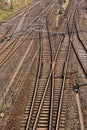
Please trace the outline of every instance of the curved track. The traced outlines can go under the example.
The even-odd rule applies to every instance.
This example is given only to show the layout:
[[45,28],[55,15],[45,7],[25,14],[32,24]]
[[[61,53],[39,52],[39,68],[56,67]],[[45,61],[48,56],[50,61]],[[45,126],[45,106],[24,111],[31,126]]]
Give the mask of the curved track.
[[[14,36],[17,32],[18,32],[19,32],[19,34],[13,38],[12,38],[12,42],[9,38],[10,42],[5,41],[0,47],[1,52],[0,53],[1,56],[0,67],[12,56],[23,43],[27,40],[28,40],[28,36],[30,38],[32,36],[32,32],[33,28],[32,30],[32,25],[37,22],[40,16],[42,15],[43,11],[43,9],[41,13],[40,11],[41,11],[42,7],[41,8],[41,9],[39,7],[38,15],[37,13],[35,17],[33,17],[32,21],[29,21],[28,18],[30,14],[29,12],[28,14],[29,10],[28,8],[25,10],[27,14],[23,14],[27,16],[24,16],[26,17],[25,19],[22,24],[23,24],[22,26],[24,27],[19,28],[22,30],[23,31],[24,30],[26,32],[30,26],[31,28],[28,34],[24,34],[24,37],[23,35],[22,37],[23,33],[21,36],[20,31],[18,31],[18,29],[17,30],[18,26],[21,24],[19,23],[18,25],[18,21],[17,24],[17,26],[16,27],[12,33],[14,33],[15,32]],[[44,3],[47,4],[45,9],[44,12],[45,13],[46,12],[47,13],[51,7],[53,2],[50,4],[49,3],[50,2]],[[37,5],[41,3],[39,2],[37,2],[38,3],[34,5],[36,8],[40,5]],[[27,24],[26,22],[26,18],[28,19],[27,20]],[[26,24],[25,25],[24,24],[25,21]],[[12,35],[14,34],[12,34],[11,37],[13,37]],[[31,9],[34,7],[30,8]],[[16,33],[16,29],[17,31]],[[19,16],[20,18],[20,15]]]
[[[32,36],[34,35],[39,36],[39,52],[37,56],[38,61],[37,66],[37,72],[35,72],[35,75],[33,85],[29,94],[29,100],[27,101],[27,105],[25,106],[25,110],[23,114],[23,118],[21,120],[21,130],[65,130],[67,106],[68,102],[68,98],[70,86],[70,72],[71,68],[69,68],[69,64],[71,61],[70,57],[72,49],[74,54],[77,58],[78,62],[82,69],[86,77],[87,77],[87,65],[85,61],[87,60],[87,49],[81,40],[79,36],[79,32],[78,32],[76,16],[77,16],[77,11],[82,2],[85,2],[82,0],[79,1],[75,0],[72,6],[72,2],[70,0],[69,7],[67,7],[67,12],[65,11],[62,17],[64,18],[64,23],[63,28],[61,25],[59,29],[59,30],[62,35],[58,36],[57,27],[55,30],[54,27],[55,22],[53,22],[55,18],[54,16],[52,22],[50,19],[53,15],[52,13],[56,14],[57,9],[54,9],[55,6],[53,6],[55,1],[48,3],[50,2],[45,3],[44,11],[40,9],[36,12],[40,13],[35,17],[34,15],[32,21],[28,26],[29,19],[28,16],[32,16],[26,12],[25,20],[23,22],[22,30],[26,32],[29,28],[28,27],[30,26],[30,32],[25,35],[23,34],[23,38],[19,38],[20,36],[13,38],[13,41],[6,46],[5,47],[5,48],[1,47],[1,51],[0,55],[7,51],[9,47],[11,47],[5,56],[1,61],[0,63],[0,67],[9,59],[24,42],[30,38],[33,39]],[[80,116],[78,117],[80,121],[79,126],[82,130],[84,130],[84,120],[82,117],[82,113],[80,103],[79,106],[77,101],[78,114]],[[39,25],[39,29],[35,28],[33,29],[37,29],[39,33],[36,34],[35,32],[31,31],[33,27],[31,26],[33,25]],[[56,39],[51,39],[51,35],[53,29],[56,33]],[[55,48],[52,42],[56,42],[57,41]],[[76,92],[76,97],[78,100],[78,95]],[[20,41],[17,45],[17,40]],[[65,13],[67,15],[64,17]],[[33,5],[36,6],[37,4]],[[40,0],[38,3],[39,4]],[[71,11],[69,10],[72,9]],[[78,48],[79,45],[79,50]],[[83,123],[80,122],[82,121]]]

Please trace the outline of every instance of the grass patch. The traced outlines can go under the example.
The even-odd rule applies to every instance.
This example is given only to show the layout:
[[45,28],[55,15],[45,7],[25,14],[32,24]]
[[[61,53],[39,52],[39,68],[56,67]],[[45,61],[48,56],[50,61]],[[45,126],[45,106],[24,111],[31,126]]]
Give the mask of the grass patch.
[[6,18],[12,15],[17,12],[17,11],[21,9],[33,1],[34,0],[25,0],[28,2],[26,3],[22,1],[24,0],[14,0],[13,3],[13,9],[10,9],[11,4],[10,3],[6,4],[7,3],[3,2],[0,4],[1,7],[0,12],[0,21],[1,21]]
[[57,21],[58,20],[61,18],[62,14],[58,14],[56,17]]
[[87,20],[85,23],[87,27]]
[[66,0],[66,2],[63,2],[62,5],[62,9],[58,11],[58,13],[56,17],[57,21],[58,20],[62,17],[62,15],[67,8],[69,3],[69,0]]
[[63,2],[62,6],[63,10],[66,10],[67,6],[68,8],[69,0],[66,0],[66,2]]
[[6,110],[6,109],[11,105],[7,103],[0,106],[0,113]]

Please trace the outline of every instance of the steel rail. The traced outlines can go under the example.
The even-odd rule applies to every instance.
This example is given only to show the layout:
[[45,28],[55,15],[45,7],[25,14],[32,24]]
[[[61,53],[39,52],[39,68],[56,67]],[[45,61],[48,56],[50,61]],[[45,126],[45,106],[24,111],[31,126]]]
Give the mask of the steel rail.
[[[79,96],[79,93],[76,93],[76,98],[78,110],[79,115],[80,125],[81,130],[84,130],[85,128],[84,123],[83,116],[81,108],[81,104]],[[75,27],[76,31],[77,37],[79,41],[83,47],[83,48],[87,54],[87,50],[85,46],[81,40],[79,36],[79,32],[78,31],[76,18],[77,14],[77,10],[76,10],[75,11],[74,18],[74,22],[73,23]],[[72,43],[71,41],[72,45],[74,51],[77,58],[84,73],[87,78],[87,72],[83,62],[82,63],[79,57],[78,52],[77,52],[75,47],[73,43],[73,40]],[[80,7],[76,8],[78,9]]]
[[[62,42],[60,42],[59,46],[58,45],[57,51],[53,62],[52,62],[52,68],[51,68],[50,74],[49,74],[43,95],[41,100],[41,103],[39,107],[38,112],[36,117],[35,122],[33,127],[33,130],[35,130],[35,129],[43,103],[46,94],[51,77],[52,74],[56,63],[56,60],[59,53],[59,51],[62,44]],[[62,39],[62,38],[61,38]],[[62,41],[62,40],[61,41]]]
[[[36,22],[43,13],[40,13],[38,16],[36,16],[36,18],[33,20],[33,22],[29,25],[29,27],[26,28],[29,28],[34,22]],[[50,8],[49,7],[51,6],[51,4],[44,10],[47,13],[46,11],[48,10],[49,11]],[[27,12],[27,14],[26,15],[27,17],[28,11],[25,10],[25,12]],[[13,34],[9,36],[9,37],[12,37],[13,36]],[[25,31],[27,31],[27,29]],[[7,37],[8,40],[8,37]],[[55,0],[53,2],[55,1]],[[48,9],[49,8],[49,9]],[[6,39],[6,38],[5,38]]]
[[[35,4],[31,6],[31,5],[28,5],[19,11],[14,15],[4,21],[2,22],[4,22],[13,18],[16,17],[16,19],[15,20],[22,16],[24,13],[25,14],[26,9],[27,11],[27,12],[33,8],[35,7],[33,6],[35,6],[41,2],[42,1],[38,1],[37,4],[35,1]],[[12,20],[11,20],[10,23],[14,21]],[[28,7],[30,6],[30,8]],[[22,12],[23,14],[21,14]],[[17,15],[18,15],[18,16],[17,17]],[[9,24],[9,23],[8,22],[8,24]],[[6,26],[7,26],[7,25],[6,24]],[[2,28],[3,28],[3,27],[2,26]]]
[[57,121],[56,130],[60,129],[59,128],[60,117],[62,105],[63,95],[66,81],[67,71],[69,61],[71,52],[71,43],[70,41],[69,45],[67,57],[64,70],[64,76],[63,74],[64,77],[62,82],[61,91],[60,99],[59,103],[59,107],[58,112]]
[[[76,97],[77,102],[79,117],[81,130],[84,130],[84,124],[82,115],[81,106],[79,98],[79,94],[77,92]],[[76,29],[77,37],[80,42],[82,45],[85,51],[87,51],[81,40],[79,36],[77,27],[76,22],[77,9],[79,8],[80,4],[79,5],[75,10],[73,20],[73,30]],[[73,43],[73,40],[71,40],[71,44],[77,58],[80,64],[80,65],[84,72],[86,77],[87,77],[87,72],[86,72],[84,64],[81,62],[77,52]],[[72,31],[72,35],[73,33],[75,31]],[[82,1],[81,0],[81,2],[82,2]],[[73,35],[72,36],[73,38]]]
[[0,43],[3,43],[5,41],[3,40],[8,40],[7,37],[8,34],[11,29],[13,29],[13,30],[10,35],[10,37],[13,35],[17,27],[19,22],[20,22],[21,17],[18,19],[17,20],[15,23],[15,27],[13,26],[12,26],[7,30],[5,34],[0,37]]
[[75,25],[76,32],[78,39],[82,45],[84,49],[86,52],[87,54],[87,49],[83,42],[82,41],[79,35],[79,32],[77,26],[76,16],[78,15],[77,12],[78,11],[76,11],[74,23]]
[[[74,23],[72,26],[72,30],[71,34],[69,34],[69,40],[70,38],[69,44],[69,48],[66,61],[64,72],[64,78],[62,82],[61,92],[60,97],[59,105],[58,114],[57,121],[56,130],[60,130],[59,129],[60,118],[62,105],[63,97],[64,90],[66,81],[67,71],[68,66],[71,52],[72,44],[73,35],[74,29]],[[68,24],[70,20],[72,14],[70,14],[68,18]],[[76,11],[77,5],[74,10],[74,7],[72,11],[74,11],[74,15],[75,13],[75,9]],[[73,19],[74,21],[74,17],[73,15]],[[68,29],[68,31],[71,31],[69,29]],[[68,28],[70,27],[68,26],[67,26]],[[71,32],[69,32],[67,32],[69,33]]]
[[74,45],[72,41],[72,46],[76,56],[78,60],[83,71],[86,77],[87,77],[87,71],[84,65],[81,61],[76,50]]
[[[18,19],[18,22],[16,21],[17,22],[16,25],[11,35],[11,33],[9,37],[12,37],[18,25],[18,22],[20,22],[20,19],[23,17],[23,15],[25,15],[26,14],[26,17],[27,17],[28,13],[32,8],[34,8],[34,6],[38,5],[40,3],[40,1],[38,2],[30,8],[29,9],[27,8],[27,9],[23,10],[24,12],[21,12],[22,14],[17,17],[16,20]],[[8,37],[6,38],[6,35],[8,34],[9,31],[4,35],[0,38],[1,42],[5,38],[6,39],[8,40]],[[15,23],[15,21],[11,21]],[[8,24],[6,25],[7,26]],[[24,21],[26,21],[24,20]],[[4,38],[2,39],[2,38]],[[19,18],[19,19],[18,18]],[[25,18],[26,19],[26,18]],[[12,23],[13,24],[13,23]],[[13,26],[12,26],[13,27]],[[3,27],[2,27],[3,28]],[[11,28],[10,28],[11,29]]]
[[14,50],[7,54],[5,58],[0,62],[0,66],[1,68],[3,64],[14,54],[17,50],[24,42],[28,37],[30,35],[27,35],[23,40],[22,42],[18,44],[18,45]]
[[[3,46],[0,46],[0,56],[5,50],[6,52],[6,48],[7,49],[17,40],[19,39],[16,38],[8,45],[6,47],[4,43]],[[2,48],[5,46],[5,49]]]
[[[27,39],[32,32],[29,32],[31,33],[27,35],[23,40],[13,51],[11,49],[9,53],[8,51],[8,53],[5,57],[0,63],[0,68],[14,53],[15,51],[16,53],[16,51],[23,43],[26,39],[26,37]],[[30,26],[39,19],[39,18],[42,14],[42,11],[39,16],[36,17],[33,21]],[[51,5],[54,1],[45,9],[45,13],[48,9],[49,12],[49,8],[51,7]],[[20,35],[18,38],[19,40]],[[8,48],[10,45],[7,47]],[[15,40],[14,39],[14,41],[15,41]],[[13,42],[12,43],[13,45]],[[4,52],[4,51],[3,50],[3,52]]]
[[53,62],[52,63],[52,67],[49,75],[48,78],[45,88],[41,102],[40,106],[39,107],[38,114],[37,112],[37,117],[36,117],[34,125],[33,130],[35,130],[37,123],[41,110],[44,100],[48,87],[52,74],[53,73],[56,62],[59,52],[60,48],[61,48],[62,42],[64,39],[64,37],[62,35],[61,41],[57,49],[57,51]]
[[[50,110],[50,119],[49,119],[50,121],[49,121],[49,130],[52,130],[52,118],[53,118],[52,115],[53,114],[53,101],[55,100],[53,98],[54,98],[54,74],[55,72],[54,72],[55,66],[52,66],[52,68],[54,68],[52,72],[53,83],[52,83],[52,90],[51,90],[52,92],[51,92],[52,94],[51,94],[52,96],[51,96],[51,108],[50,108],[51,110]],[[60,43],[61,45],[63,44],[61,44],[64,41],[64,36],[62,36]],[[64,29],[65,32],[67,28],[67,22],[66,21],[65,28]],[[55,60],[57,60],[56,58]],[[59,50],[60,51],[60,49]],[[60,45],[59,46],[60,46]],[[60,47],[61,48],[61,47]],[[57,58],[57,57],[56,57]],[[53,64],[52,64],[53,65]]]
[[[37,123],[41,110],[44,100],[45,96],[47,92],[48,87],[52,74],[53,74],[56,61],[57,57],[59,53],[60,47],[61,49],[62,42],[60,42],[59,46],[58,46],[56,54],[53,62],[52,63],[52,67],[49,75],[48,78],[45,88],[41,101],[41,103],[39,107],[37,115],[35,119],[35,124],[34,122],[33,130],[37,129],[36,128]],[[62,91],[61,89],[62,94],[60,98],[60,106],[59,104],[60,107],[58,113],[57,122],[58,122],[56,126],[56,130],[57,128],[58,130],[59,124],[60,113],[61,109],[63,96],[64,88],[66,80],[67,70],[70,56],[72,44],[71,45],[72,41],[72,36],[71,38],[70,36],[70,41],[68,50],[69,50],[67,54],[67,57],[64,71],[64,79],[62,83]],[[73,35],[73,31],[72,30],[72,35],[71,36]],[[51,97],[51,102],[53,100]],[[71,27],[74,29],[73,27],[75,26]]]
[[[75,8],[74,18],[74,22],[73,23],[75,27],[78,39],[82,45],[84,49],[86,52],[87,54],[87,50],[84,45],[80,38],[79,39],[78,32],[76,24],[76,20],[77,10],[78,9],[80,5],[84,0],[82,0],[78,7],[77,8],[76,10]],[[73,40],[71,43],[76,56],[78,60],[83,71],[86,77],[87,77],[87,71],[84,65],[84,63],[82,63],[79,57],[75,47],[73,43]]]
[[78,3],[76,2],[73,7],[69,14],[69,16],[67,20],[68,22],[67,21],[68,32],[70,32],[69,27],[69,22],[71,18],[73,11],[79,8],[79,6],[85,1],[83,0],[82,0]]
[[[28,120],[25,127],[25,130],[28,130],[30,122],[30,121],[32,114],[34,106],[34,102],[36,97],[37,90],[39,81],[39,77],[41,73],[42,61],[43,45],[42,40],[41,36],[42,38],[42,34],[43,33],[39,32],[40,42],[39,40],[40,44],[39,57],[38,62],[38,66],[36,78],[35,87],[34,91],[33,96],[31,107],[30,112],[28,115]],[[41,29],[43,28],[41,27],[40,27]]]
[[[53,92],[54,80],[54,72],[53,70],[51,77],[51,92],[50,93],[52,96],[50,96],[50,109],[49,122],[48,129],[50,130],[51,128],[50,129],[51,124],[50,126],[51,122],[52,112],[52,109],[51,104],[53,100]],[[52,46],[50,34],[49,30],[49,26],[48,15],[46,18],[46,24],[47,32],[49,43],[51,54],[51,63],[53,62],[53,57]],[[51,70],[52,66],[52,63],[50,67]]]
[[[40,65],[38,66],[38,73],[36,77],[35,91],[33,96],[35,96],[33,98],[32,106],[31,106],[30,115],[29,115],[28,123],[27,124],[26,130],[28,130],[29,124],[30,124],[30,119],[31,119],[32,112],[34,107],[34,102],[35,102],[36,92],[37,92],[38,84],[39,83],[39,77],[41,73],[41,64],[42,64],[42,49],[41,49],[41,51],[39,55],[40,55],[39,63]],[[50,46],[50,52],[51,52],[51,62],[52,62],[52,46],[51,46],[51,39],[50,39],[49,28],[48,28],[48,19],[46,18],[46,28],[47,28],[47,31],[48,33],[47,34],[48,34],[49,46]],[[34,125],[33,129],[34,129],[34,127],[37,127],[35,126],[36,123]],[[42,36],[40,35],[40,38],[42,38]],[[42,42],[40,41],[41,42],[41,46],[42,46]],[[51,81],[51,85],[52,85],[52,81]],[[39,33],[41,33],[40,31]],[[50,67],[50,69],[52,68]],[[53,66],[51,65],[51,66]],[[42,48],[42,47],[41,47]],[[52,77],[51,77],[52,78]],[[51,79],[52,80],[52,79]]]

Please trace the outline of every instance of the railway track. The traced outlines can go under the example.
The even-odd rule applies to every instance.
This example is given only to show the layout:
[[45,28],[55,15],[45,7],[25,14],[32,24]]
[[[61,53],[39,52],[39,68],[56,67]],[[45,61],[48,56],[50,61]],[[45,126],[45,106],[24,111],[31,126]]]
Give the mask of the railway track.
[[[51,128],[51,129],[55,128],[54,129],[58,127],[57,120],[59,120],[57,116],[58,108],[58,102],[57,104],[58,98],[56,96],[58,96],[60,100],[61,91],[63,91],[62,89],[62,85],[65,85],[65,80],[66,76],[65,75],[67,74],[63,75],[63,71],[65,71],[65,67],[67,71],[67,64],[69,63],[67,63],[65,64],[66,61],[68,62],[68,58],[67,60],[66,59],[67,54],[69,59],[69,54],[68,55],[66,50],[64,50],[64,52],[62,47],[62,50],[63,52],[60,51],[60,55],[59,56],[60,60],[58,59],[58,63],[60,61],[61,71],[60,74],[59,79],[63,78],[63,76],[65,76],[61,83],[59,84],[61,84],[59,88],[57,88],[57,83],[55,83],[56,84],[55,87],[56,88],[55,91],[55,95],[56,100],[52,100],[55,99],[51,96],[54,96],[53,88],[54,86],[54,79],[53,73],[54,65],[51,66],[51,70],[49,75],[45,77],[47,81],[45,81],[46,87],[45,86],[41,87],[42,86],[40,83],[40,86],[37,86],[36,89],[35,93],[31,107],[31,110],[30,111],[28,115],[30,116],[28,117],[27,118],[27,125],[26,127],[25,122],[24,124],[25,128],[22,127],[21,129],[42,129],[40,128],[45,129]],[[55,58],[56,61],[57,55],[59,53],[59,49],[61,46],[62,42],[61,41],[57,51]],[[68,44],[66,48],[66,49],[69,49],[69,53],[70,53],[70,47],[68,48]],[[62,57],[64,54],[64,58],[65,62],[63,61]],[[42,75],[39,76],[43,77],[43,74],[44,73],[41,73]],[[54,102],[54,110],[52,106],[53,105]],[[29,110],[27,109],[27,112],[24,113],[28,113]],[[55,64],[55,60],[52,64]],[[55,124],[50,124],[53,122]],[[30,108],[28,105],[27,108],[29,108]],[[47,47],[43,48],[43,51],[45,48]],[[51,61],[52,63],[52,59],[51,57]],[[40,72],[38,69],[38,73]],[[53,115],[54,117],[52,120]],[[39,65],[40,67],[42,66],[40,65]],[[44,67],[43,70],[45,70]],[[41,79],[40,77],[39,81]],[[57,90],[58,93],[56,93]],[[60,101],[59,101],[60,103],[62,102]],[[49,33],[48,36],[49,38]],[[50,38],[49,41],[50,43]],[[46,51],[45,54],[46,56]],[[57,67],[56,69],[58,69]],[[65,46],[64,47],[65,49]],[[52,50],[51,51],[52,53]],[[47,59],[47,56],[46,57]],[[44,62],[43,63],[44,65]],[[46,75],[46,72],[45,73]]]
[[[44,86],[46,84],[48,76],[49,76],[50,69],[51,63],[51,54],[50,49],[52,48],[50,48],[48,40],[44,41],[44,39],[42,42],[41,37],[43,34],[40,34],[40,45],[39,60],[37,73],[36,80],[34,88],[34,93],[32,93],[32,100],[31,105],[29,104],[27,104],[31,106],[30,109],[30,113],[28,123],[29,125],[29,122],[31,122],[30,126],[31,130],[33,126],[34,116],[36,116],[37,111],[38,113],[39,104],[40,106],[40,101],[42,98],[44,90],[45,89]],[[27,124],[27,126],[25,125],[26,130],[28,126]],[[30,107],[28,106],[27,106],[28,108]],[[49,112],[49,107],[48,110]],[[34,99],[33,97],[34,95]],[[33,108],[33,112],[32,110]],[[29,110],[28,111],[29,113]]]
[[[65,47],[60,41],[60,51],[58,47],[58,49],[55,57],[56,59],[56,66],[52,64],[52,71],[51,69],[50,74],[47,80],[47,83],[45,89],[42,89],[41,85],[39,89],[39,90],[37,88],[33,100],[33,107],[31,107],[31,109],[29,117],[27,120],[28,120],[27,127],[25,127],[26,130],[31,129],[38,129],[36,130],[43,129],[50,129],[48,130],[55,129],[53,130],[61,129],[65,128],[65,124],[66,116],[65,117],[67,106],[67,102],[69,86],[69,77],[67,77],[67,74],[69,61],[71,50],[72,45],[73,31],[73,24],[72,27],[72,32],[71,36],[69,33],[70,38],[67,44],[65,45],[68,47]],[[67,38],[65,38],[65,41],[67,41]],[[41,92],[43,92],[43,96],[41,93]],[[57,63],[61,63],[57,65]],[[39,97],[38,95],[39,92]],[[40,98],[41,95],[41,100]],[[59,66],[60,64],[60,68]],[[59,71],[58,69],[59,67]],[[54,60],[55,62],[55,59]],[[40,90],[40,92],[39,91]]]
[[[14,15],[7,19],[3,21],[2,22],[1,31],[4,27],[5,28],[9,26],[9,24],[15,23],[17,20],[18,19],[22,18],[25,13],[27,14],[28,11],[30,11],[39,4],[40,4],[41,1],[36,2],[35,0],[33,3],[32,1],[32,4],[27,5],[27,6],[19,11]],[[4,24],[5,24],[5,25],[4,26]]]
[[[9,58],[13,56],[13,54],[19,49],[19,47],[24,46],[24,44],[23,43],[25,39],[27,40],[25,42],[26,46],[28,41],[28,42],[30,39],[28,39],[26,37],[28,37],[29,35],[27,34],[26,37],[23,37],[19,41],[20,41],[20,44],[17,44],[17,42],[16,42],[18,39],[13,39],[13,45],[10,42],[9,45],[7,45],[7,47],[5,46],[5,48],[2,51],[1,54],[2,54],[2,52],[4,52],[5,51],[5,55],[6,57],[5,58],[4,57],[2,57],[3,58],[1,62],[1,66],[3,68],[4,63],[6,63],[6,61],[9,61]],[[15,78],[13,78],[14,77],[14,75],[12,76],[11,80],[12,82],[9,81],[9,84],[4,85],[6,86],[6,92],[5,94],[7,98],[7,94],[10,89],[9,88],[11,88],[12,84],[13,84],[16,77]],[[9,49],[9,46],[11,45],[11,50]],[[48,8],[45,9],[48,9],[49,12],[49,7],[51,7],[49,6]],[[16,76],[19,74],[19,72],[16,74]],[[8,48],[10,51],[8,52]],[[38,18],[34,19],[37,20]],[[21,80],[23,79],[21,78]],[[15,41],[15,44],[14,41]],[[20,62],[20,59],[19,62]],[[31,35],[31,33],[30,34]],[[25,38],[23,39],[23,38]],[[15,49],[15,48],[17,48]],[[6,54],[8,54],[6,55]],[[8,62],[7,63],[8,64]],[[20,64],[18,63],[18,64]],[[47,10],[46,11],[47,11]],[[33,21],[34,22],[34,21]],[[32,23],[31,24],[32,24]],[[30,38],[30,37],[29,37]],[[16,45],[15,45],[16,44]],[[21,44],[22,44],[22,45]],[[7,51],[6,50],[7,50]],[[5,64],[6,65],[6,64]],[[13,80],[14,79],[14,80]]]
[[[6,30],[7,27],[7,30],[5,34],[1,37],[1,42],[3,42],[5,38],[5,45],[7,43],[6,40],[10,40],[15,33],[20,32],[20,30],[23,30],[25,21],[26,21],[27,18],[28,20],[27,16],[28,18],[31,13],[32,9],[37,7],[38,5],[39,7],[40,2],[41,1],[37,2],[29,8],[29,6],[24,9],[19,13],[18,14],[18,15],[13,17],[16,18],[12,20],[14,21],[10,20],[8,24],[7,22],[5,27],[5,24],[1,29],[2,31]],[[27,26],[29,23],[29,22],[25,25]],[[8,30],[9,29],[11,30]]]
[[[87,67],[86,66],[87,66],[87,63],[85,61],[87,60],[87,49],[84,43],[83,43],[83,41],[80,39],[80,37],[79,37],[79,33],[77,28],[77,22],[75,21],[76,34],[77,33],[77,36],[74,38],[75,40],[74,41],[77,41],[77,43],[73,45],[74,50],[78,58],[81,65],[82,66],[83,70],[87,78]],[[78,46],[78,49],[77,49],[77,46]],[[75,45],[77,45],[75,46]],[[78,14],[77,14],[78,15]],[[76,17],[76,16],[75,17]],[[76,18],[75,18],[76,19]]]
[[[82,42],[79,37],[78,30],[76,24],[77,9],[81,4],[84,1],[82,0],[78,3],[77,1],[73,1],[75,2],[74,6],[70,12],[69,12],[64,21],[65,22],[63,30],[67,33],[64,35],[58,36],[60,37],[59,42],[56,46],[57,47],[54,52],[50,33],[49,24],[49,16],[48,12],[50,11],[50,8],[46,7],[46,11],[49,11],[43,16],[45,17],[40,17],[41,16],[40,14],[37,18],[36,17],[34,22],[38,23],[37,19],[38,19],[40,16],[39,30],[39,48],[40,46],[39,52],[37,56],[38,60],[37,67],[37,72],[35,72],[35,76],[33,80],[33,81],[29,95],[29,99],[26,104],[24,114],[23,112],[23,117],[21,120],[21,130],[64,130],[65,128],[66,120],[66,116],[68,100],[70,85],[70,73],[71,69],[69,67],[70,59],[72,50],[85,74],[86,78],[87,76],[86,64],[85,60],[87,60],[87,50]],[[80,113],[78,117],[80,121],[79,125],[81,130],[84,130],[84,123],[81,124],[81,120],[83,122],[82,113],[80,103],[79,106],[77,101],[77,108],[74,109],[78,108],[77,112]],[[31,35],[27,34],[23,42],[24,44],[25,39],[28,40],[27,38]],[[9,54],[7,58],[14,53],[15,50],[11,51],[10,55]],[[54,22],[53,25],[50,21],[51,29],[53,29]],[[76,97],[78,100],[78,95],[76,92]],[[26,27],[28,22],[26,18]],[[20,42],[17,47],[21,46]],[[47,30],[44,33],[43,30]],[[13,44],[13,48],[14,46],[16,44]],[[9,44],[8,48],[11,45]],[[51,13],[50,16],[51,18]],[[73,33],[76,32],[75,34]],[[79,45],[79,50],[78,48]]]
[[[32,32],[30,31],[31,32],[22,38],[20,38],[20,35],[14,38],[10,44],[8,41],[8,45],[7,42],[6,42],[2,45],[0,49],[1,51],[0,56],[2,53],[2,59],[0,63],[0,67],[1,66],[13,55],[16,51],[24,42],[31,34],[32,36]],[[30,26],[36,22],[42,14],[42,11],[39,15],[34,18],[30,24]],[[49,6],[48,5],[44,11],[44,13],[49,11],[50,7],[51,9],[51,3]],[[25,26],[28,26],[29,23],[27,21],[27,25]],[[3,53],[5,53],[4,55],[3,57]],[[6,52],[7,49],[7,54]],[[6,43],[7,45],[6,47]],[[26,14],[26,16],[27,16],[27,15]],[[17,43],[18,42],[20,43]],[[4,48],[4,49],[3,50],[3,48]],[[8,50],[9,50],[9,51],[8,52]],[[27,28],[27,27],[26,27],[26,28]]]
[[[63,92],[62,87],[62,85],[65,85],[65,78],[67,77],[64,77],[64,78],[61,83],[61,78],[59,78],[61,86],[60,84],[59,86],[61,87],[57,88],[57,84],[58,85],[56,81],[55,82],[56,85],[55,86],[56,90],[55,88],[55,96],[56,100],[54,100],[54,109],[52,109],[52,113],[50,114],[54,113],[53,114],[52,116],[54,117],[52,121],[52,118],[49,117],[50,113],[49,114],[51,107],[50,109],[50,104],[51,100],[50,99],[52,94],[53,94],[51,89],[52,89],[51,87],[52,83],[51,83],[53,80],[53,78],[51,82],[50,80],[52,72],[53,73],[52,71],[54,70],[51,70],[50,74],[48,78],[47,79],[45,75],[45,77],[47,81],[44,81],[48,83],[43,84],[45,85],[46,84],[46,88],[45,89],[43,85],[43,88],[43,90],[41,86],[42,86],[40,83],[40,89],[39,86],[36,92],[36,96],[35,97],[37,98],[33,98],[34,100],[33,107],[31,107],[31,111],[28,122],[26,129],[26,130],[29,129],[47,129],[52,126],[52,128],[57,129],[58,125],[57,122],[57,118],[58,120],[57,115],[58,105],[56,101],[58,101],[57,95],[58,96],[60,100],[60,94],[62,90]],[[63,58],[61,61],[62,56],[61,55],[64,55],[65,55],[65,54],[65,52],[67,56],[67,52],[66,49],[64,54],[64,52],[64,51],[60,53],[60,59],[61,64],[63,64],[63,65],[60,66],[62,66],[61,70],[62,72],[60,73],[63,73],[63,70],[62,69],[64,66],[65,65],[67,67],[67,65],[64,64],[66,62],[63,61]],[[54,121],[54,124],[50,124],[49,121],[51,120],[53,123]],[[64,118],[61,118],[61,124],[64,123],[62,122]],[[66,60],[65,56],[64,57],[65,61]],[[71,48],[66,47],[69,49]],[[43,77],[42,74],[41,77]],[[59,101],[60,103],[62,102],[60,101]],[[28,105],[27,108],[29,108]],[[37,115],[37,116],[34,115],[38,114]],[[68,58],[67,61],[68,63]],[[68,84],[67,86],[69,87]],[[66,90],[68,93],[67,89]],[[64,110],[63,107],[62,109]],[[26,111],[25,113],[27,113]],[[55,116],[56,114],[56,118]],[[57,123],[57,127],[56,125]],[[70,51],[69,52],[70,54]],[[61,128],[61,125],[60,126]]]
[[[77,21],[77,17],[78,13],[77,13],[79,6],[78,8],[78,5],[76,9],[75,9],[73,21],[73,27],[72,25],[73,29],[72,28],[73,32],[76,31],[76,34],[72,36],[74,37],[71,38],[71,41],[72,47],[76,56],[78,61],[81,68],[80,69],[82,68],[83,72],[86,78],[87,76],[86,68],[87,70],[86,66],[86,62],[85,62],[87,59],[87,51],[86,47],[81,39],[80,39],[78,30],[77,25],[78,24]],[[78,91],[79,93],[79,88],[74,88],[78,90],[74,90],[76,91],[76,98],[78,111],[80,124],[80,128],[81,130],[85,130],[84,120],[82,110],[81,104],[82,104],[80,100],[80,97]],[[77,80],[78,77],[74,80],[76,80],[75,82],[76,86],[73,87],[77,87],[78,85],[77,86],[78,82],[78,78]],[[85,1],[81,1],[80,0],[79,5],[80,6],[82,2],[83,2]]]

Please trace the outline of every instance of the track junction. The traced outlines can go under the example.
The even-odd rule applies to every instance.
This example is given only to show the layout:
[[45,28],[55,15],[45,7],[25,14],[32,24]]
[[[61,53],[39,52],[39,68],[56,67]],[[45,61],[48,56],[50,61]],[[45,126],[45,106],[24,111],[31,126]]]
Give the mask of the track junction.
[[68,1],[68,4],[66,4],[67,0],[63,4],[67,5],[65,9],[61,12],[59,8],[59,3],[55,0],[51,1],[47,0],[42,2],[41,0],[37,1],[37,0],[32,3],[32,4],[27,6],[13,16],[1,22],[0,31],[0,78],[1,94],[0,92],[1,99],[1,105],[6,104],[10,105],[4,110],[0,110],[5,116],[0,118],[0,129],[5,130],[76,130],[87,130],[87,93],[86,95],[87,89],[87,38],[85,37],[87,32],[86,17],[87,17],[86,10],[86,0],[78,0]]

